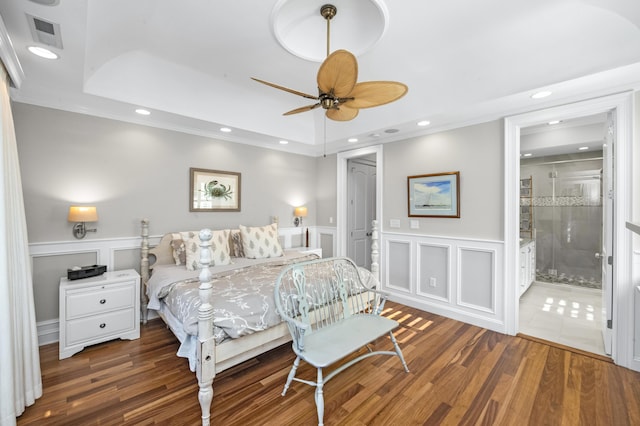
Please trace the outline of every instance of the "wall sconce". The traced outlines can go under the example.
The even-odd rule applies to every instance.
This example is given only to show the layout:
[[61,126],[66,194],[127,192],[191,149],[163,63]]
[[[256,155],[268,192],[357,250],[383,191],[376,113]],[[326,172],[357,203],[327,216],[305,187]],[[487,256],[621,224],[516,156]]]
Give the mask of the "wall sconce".
[[96,222],[98,219],[97,210],[95,206],[72,206],[69,208],[68,219],[69,222],[76,222],[73,228],[73,234],[75,238],[80,239],[84,238],[87,232],[96,232],[98,229],[87,229],[84,222]]
[[302,225],[302,218],[307,216],[307,207],[296,207],[294,210],[294,216],[295,216],[293,224],[297,227],[301,225]]

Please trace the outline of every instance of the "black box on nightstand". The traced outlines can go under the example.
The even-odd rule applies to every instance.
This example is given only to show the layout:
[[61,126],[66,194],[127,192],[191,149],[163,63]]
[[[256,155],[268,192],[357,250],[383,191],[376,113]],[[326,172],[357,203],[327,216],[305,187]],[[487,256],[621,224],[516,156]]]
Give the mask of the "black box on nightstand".
[[106,272],[106,265],[92,265],[88,266],[84,266],[79,268],[72,268],[67,270],[67,276],[68,280],[73,280],[91,277],[100,275]]

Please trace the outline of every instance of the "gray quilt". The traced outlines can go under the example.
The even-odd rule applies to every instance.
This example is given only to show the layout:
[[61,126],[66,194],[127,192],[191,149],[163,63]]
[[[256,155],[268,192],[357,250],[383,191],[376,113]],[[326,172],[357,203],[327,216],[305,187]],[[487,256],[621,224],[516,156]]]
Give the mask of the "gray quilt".
[[[212,303],[214,316],[214,334],[216,342],[220,343],[229,338],[236,338],[268,328],[282,322],[275,309],[274,294],[275,281],[283,266],[290,263],[315,259],[319,256],[313,254],[290,253],[283,257],[265,260],[253,264],[243,259],[231,267],[211,267],[213,279]],[[149,308],[157,310],[162,302],[182,324],[185,332],[191,335],[197,335],[198,311],[200,304],[198,271],[185,272],[186,268],[169,266],[166,270],[154,271],[148,287]],[[162,276],[154,281],[156,274]]]

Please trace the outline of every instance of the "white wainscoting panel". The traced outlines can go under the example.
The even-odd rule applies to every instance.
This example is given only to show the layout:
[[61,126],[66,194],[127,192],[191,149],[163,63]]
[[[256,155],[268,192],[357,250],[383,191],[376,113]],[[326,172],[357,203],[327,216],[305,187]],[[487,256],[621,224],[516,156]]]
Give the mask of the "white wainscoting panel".
[[503,263],[504,242],[500,241],[448,238],[414,234],[382,233],[381,237],[383,252],[381,265],[382,289],[390,295],[390,300],[440,315],[503,333],[506,331],[505,324]]
[[314,231],[315,239],[314,243],[314,247],[322,249],[323,253],[323,257],[334,257],[337,249],[336,227],[315,227]]
[[386,287],[400,293],[408,295],[413,294],[413,283],[412,274],[414,269],[412,266],[412,245],[411,241],[396,239],[386,239],[383,244],[386,246],[387,257],[383,263],[387,265],[386,272],[382,274],[385,278]]
[[464,247],[458,247],[458,278],[457,285],[458,305],[494,314],[495,312],[495,271],[496,267],[495,254],[495,250]]
[[449,303],[451,293],[450,289],[451,285],[451,264],[450,260],[451,254],[451,245],[433,244],[423,243],[417,242],[417,248],[418,252],[416,265],[417,269],[416,274],[417,281],[416,286],[416,294],[419,296],[437,300],[442,302]]

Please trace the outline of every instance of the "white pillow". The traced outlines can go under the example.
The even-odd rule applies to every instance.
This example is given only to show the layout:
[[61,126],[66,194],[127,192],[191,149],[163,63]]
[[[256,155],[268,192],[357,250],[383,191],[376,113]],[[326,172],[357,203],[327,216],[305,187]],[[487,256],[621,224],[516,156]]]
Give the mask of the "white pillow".
[[[211,240],[212,262],[210,266],[225,265],[230,264],[229,237],[229,230],[212,231],[213,236]],[[186,254],[186,268],[192,271],[201,269],[200,262],[200,245],[201,241],[199,237],[199,231],[180,232],[184,243]]]
[[278,240],[278,231],[277,224],[275,223],[267,226],[257,227],[248,227],[241,225],[239,226],[242,239],[242,243],[245,257],[254,259],[274,257],[278,257],[283,256],[284,252]]

